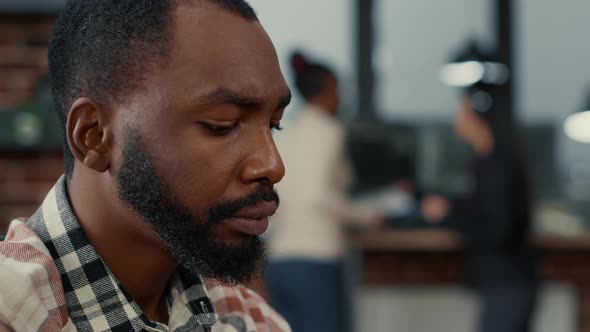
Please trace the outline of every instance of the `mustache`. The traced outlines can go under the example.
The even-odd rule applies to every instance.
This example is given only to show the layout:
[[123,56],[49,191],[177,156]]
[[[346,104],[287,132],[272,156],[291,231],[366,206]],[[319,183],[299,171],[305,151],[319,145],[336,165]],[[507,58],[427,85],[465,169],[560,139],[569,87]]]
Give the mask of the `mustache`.
[[219,203],[209,209],[208,218],[208,224],[213,225],[221,222],[226,219],[233,217],[237,212],[244,208],[264,202],[275,202],[278,207],[280,204],[280,199],[277,192],[272,185],[266,185],[261,187],[252,193],[244,197]]

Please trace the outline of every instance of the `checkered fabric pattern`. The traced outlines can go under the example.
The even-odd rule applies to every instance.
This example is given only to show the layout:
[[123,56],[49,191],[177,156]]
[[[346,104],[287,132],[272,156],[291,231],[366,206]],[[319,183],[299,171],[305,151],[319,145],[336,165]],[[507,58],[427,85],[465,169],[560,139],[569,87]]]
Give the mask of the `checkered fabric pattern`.
[[[168,295],[170,306],[170,318],[167,326],[149,320],[108,268],[85,236],[69,204],[65,180],[63,176],[48,194],[40,209],[27,221],[16,220],[11,223],[6,239],[0,245],[0,330],[31,331],[222,331],[290,331],[285,321],[260,298],[244,302],[241,312],[235,311],[228,316],[228,312],[216,310],[205,286],[200,278],[192,278],[180,269],[170,281],[170,291]],[[253,321],[268,322],[285,328],[279,330],[259,329],[257,325],[244,325],[247,329],[235,328],[235,316],[244,321],[254,320],[250,316],[257,306],[266,316]],[[223,297],[217,297],[215,302],[223,303]],[[218,286],[222,290],[230,287]],[[217,289],[215,294],[223,295]]]
[[[224,329],[218,331],[228,332],[256,331],[263,332],[284,332],[291,331],[289,324],[271,307],[269,306],[261,296],[246,287],[240,286],[231,287],[218,284],[214,281],[210,281],[206,280],[205,282],[209,291],[210,297],[214,303],[216,310],[225,314],[219,319],[226,325]],[[215,327],[212,331],[217,331]]]
[[71,320],[69,319],[59,273],[47,249],[37,235],[20,220],[16,220],[11,223],[7,236],[0,245],[0,331],[72,331],[76,330]]

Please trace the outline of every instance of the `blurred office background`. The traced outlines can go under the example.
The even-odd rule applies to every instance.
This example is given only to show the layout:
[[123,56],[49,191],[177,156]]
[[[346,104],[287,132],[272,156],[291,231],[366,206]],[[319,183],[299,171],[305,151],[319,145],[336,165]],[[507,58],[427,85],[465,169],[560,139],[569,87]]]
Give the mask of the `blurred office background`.
[[[347,126],[349,147],[357,179],[351,194],[358,196],[381,189],[400,179],[410,179],[419,191],[455,196],[469,192],[471,181],[466,166],[470,151],[456,137],[452,128],[459,93],[439,80],[441,68],[469,40],[476,40],[484,46],[500,50],[512,69],[506,102],[525,142],[529,167],[534,184],[534,232],[541,259],[541,275],[545,281],[538,310],[535,315],[535,331],[550,332],[590,331],[590,237],[587,232],[590,227],[590,143],[579,142],[566,135],[564,124],[570,115],[587,109],[585,103],[590,91],[590,45],[588,41],[590,3],[586,0],[300,0],[294,1],[250,0],[276,47],[287,79],[292,78],[288,63],[291,52],[298,48],[332,66],[339,76],[343,103],[341,115]],[[391,236],[373,241],[373,246],[367,246],[369,236],[356,236],[351,257],[355,325],[357,331],[395,331],[410,332],[433,331],[472,331],[477,316],[477,302],[469,291],[461,286],[459,265],[460,245],[443,225],[432,225],[419,220],[410,220],[391,227]],[[30,215],[61,172],[61,138],[48,87],[46,50],[48,34],[64,0],[0,0],[0,226],[12,218]],[[296,112],[304,103],[296,98],[288,113]]]

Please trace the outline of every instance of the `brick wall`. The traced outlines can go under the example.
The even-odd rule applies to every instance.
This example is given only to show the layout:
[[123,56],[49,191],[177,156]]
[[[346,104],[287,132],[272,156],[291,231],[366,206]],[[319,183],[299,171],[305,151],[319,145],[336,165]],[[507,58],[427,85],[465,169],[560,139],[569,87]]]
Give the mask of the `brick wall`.
[[56,16],[36,15],[0,15],[0,108],[13,106],[26,101],[33,97],[37,88],[38,80],[47,75],[47,46],[50,32]]
[[19,153],[0,153],[0,231],[4,230],[10,220],[16,217],[28,217],[36,210],[48,191],[63,172],[63,162],[61,153],[55,152],[47,153],[29,153],[25,154]]
[[[39,80],[47,75],[47,47],[49,36],[52,26],[56,19],[55,15],[20,15],[0,14],[0,111],[4,109],[8,110],[30,100],[35,97]],[[0,150],[0,232],[4,232],[8,223],[12,218],[29,216],[35,211],[46,194],[63,170],[62,154],[58,152],[35,152],[35,147],[29,147],[27,152],[21,151],[16,147],[10,151]]]

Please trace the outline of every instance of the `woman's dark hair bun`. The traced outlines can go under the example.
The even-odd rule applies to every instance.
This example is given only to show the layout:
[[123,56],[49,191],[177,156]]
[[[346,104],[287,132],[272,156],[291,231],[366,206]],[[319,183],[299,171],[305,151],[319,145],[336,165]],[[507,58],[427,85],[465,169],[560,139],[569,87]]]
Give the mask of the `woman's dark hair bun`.
[[291,63],[292,67],[296,73],[300,74],[301,73],[308,67],[308,63],[304,56],[298,51],[294,51],[291,57]]
[[321,93],[326,86],[327,79],[330,77],[335,77],[332,71],[323,65],[309,60],[301,51],[295,49],[290,58],[295,80],[295,85],[300,94],[307,100],[320,93]]

